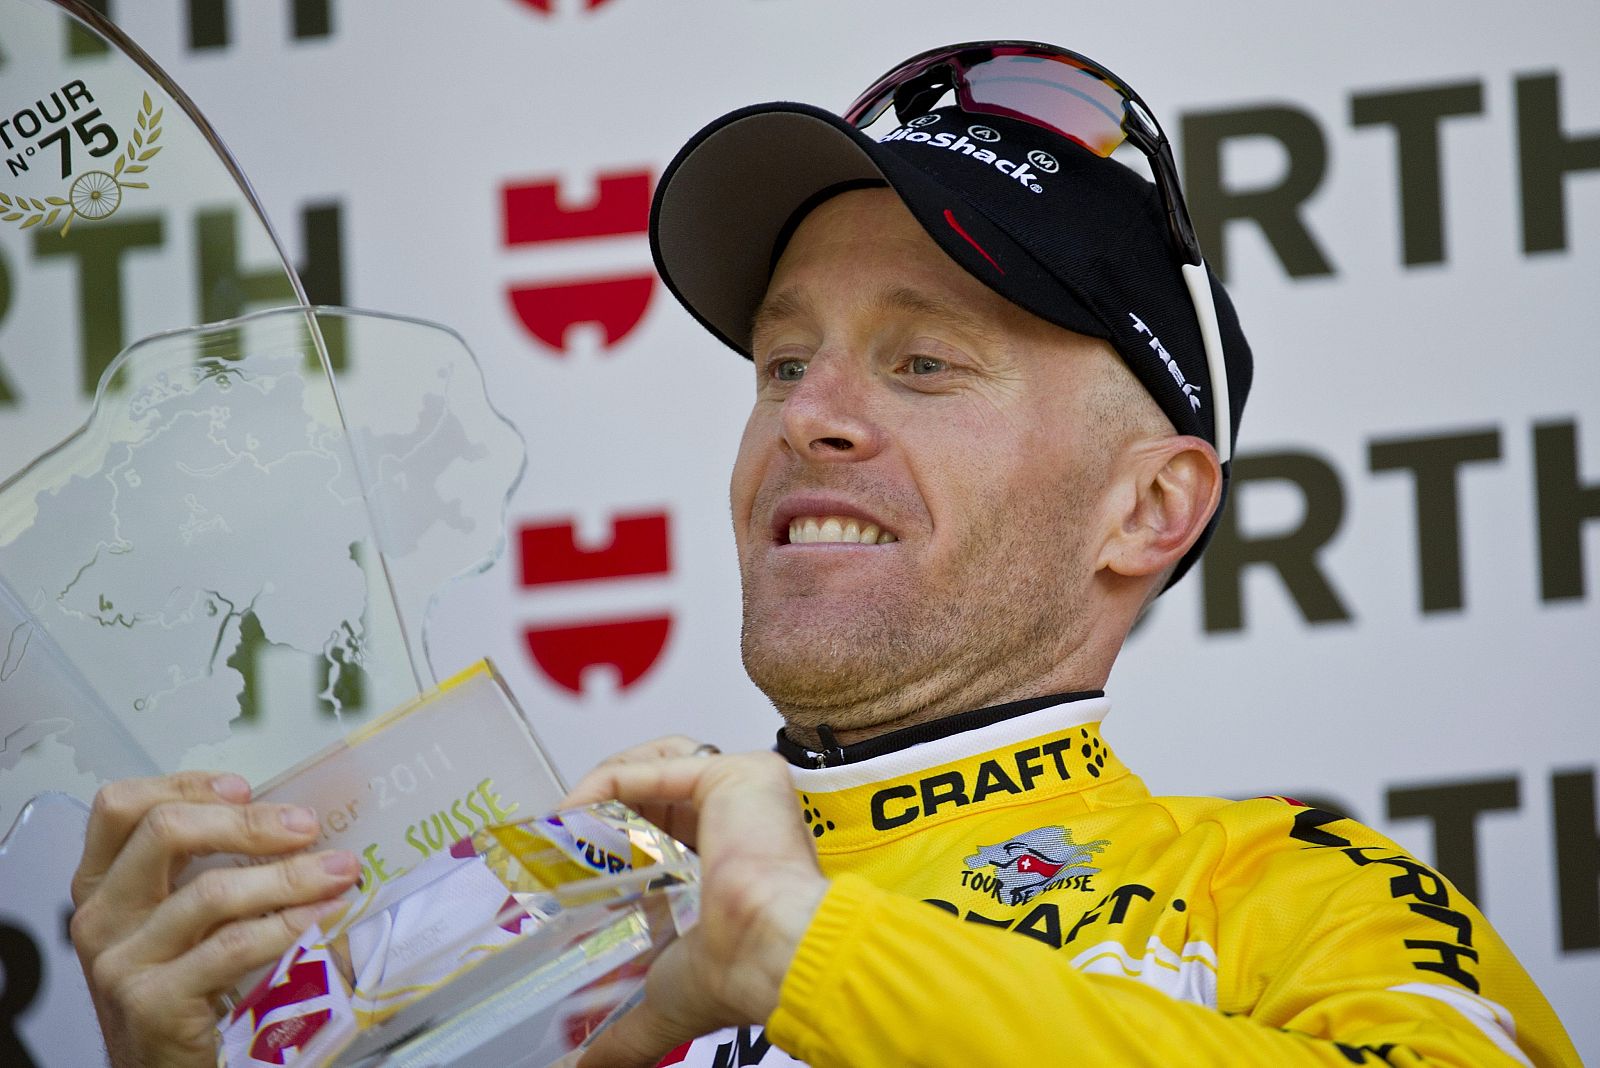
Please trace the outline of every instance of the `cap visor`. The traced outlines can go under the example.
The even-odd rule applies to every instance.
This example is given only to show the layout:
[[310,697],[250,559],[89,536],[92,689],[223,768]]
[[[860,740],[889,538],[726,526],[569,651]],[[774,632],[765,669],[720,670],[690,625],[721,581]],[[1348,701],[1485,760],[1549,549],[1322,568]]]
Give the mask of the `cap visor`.
[[[1082,333],[1105,338],[1105,325],[1053,280],[1021,246],[956,191],[890,151],[832,113],[801,103],[770,103],[740,109],[709,124],[684,147],[663,174],[652,211],[650,237],[657,269],[673,294],[710,332],[747,357],[752,319],[766,291],[777,243],[797,210],[823,190],[846,183],[877,180],[888,182],[923,228],[948,255],[981,282],[1043,318]],[[1052,293],[1047,309],[1021,294]]]

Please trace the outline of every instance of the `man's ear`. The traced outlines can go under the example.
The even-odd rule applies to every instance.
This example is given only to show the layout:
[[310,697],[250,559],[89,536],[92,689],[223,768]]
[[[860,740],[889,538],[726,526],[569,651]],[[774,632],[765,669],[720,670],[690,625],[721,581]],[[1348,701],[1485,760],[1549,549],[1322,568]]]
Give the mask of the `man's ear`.
[[1194,436],[1173,435],[1143,440],[1128,448],[1112,498],[1115,509],[1099,563],[1117,574],[1130,577],[1154,575],[1177,563],[1202,534],[1221,496],[1222,474],[1214,449],[1204,440]]

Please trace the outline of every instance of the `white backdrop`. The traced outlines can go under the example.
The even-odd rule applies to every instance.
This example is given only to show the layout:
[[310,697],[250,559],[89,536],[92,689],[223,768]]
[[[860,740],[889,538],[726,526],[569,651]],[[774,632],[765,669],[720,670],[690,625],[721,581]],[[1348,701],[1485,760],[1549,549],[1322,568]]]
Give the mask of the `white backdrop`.
[[[1591,3],[1296,5],[1158,0],[1118,6],[894,0],[253,0],[111,0],[110,13],[196,98],[252,179],[293,258],[307,258],[306,209],[323,208],[317,299],[435,319],[459,329],[481,359],[496,402],[528,438],[531,468],[512,505],[507,559],[446,597],[434,627],[440,676],[486,653],[497,661],[569,777],[624,742],[674,730],[714,740],[726,749],[767,745],[778,721],[737,663],[738,595],[726,514],[726,474],[751,392],[749,367],[700,331],[651,277],[643,214],[656,175],[703,122],[756,99],[798,99],[839,107],[893,62],[936,43],[1007,35],[1054,41],[1096,56],[1135,84],[1173,136],[1197,215],[1212,217],[1250,191],[1289,187],[1268,227],[1240,218],[1209,239],[1257,355],[1256,383],[1241,434],[1235,561],[1262,554],[1285,564],[1200,569],[1161,600],[1112,675],[1110,737],[1157,793],[1304,795],[1341,806],[1472,885],[1480,904],[1547,991],[1586,1059],[1600,1058],[1600,830],[1593,819],[1600,740],[1600,8]],[[58,409],[63,430],[82,412],[71,367],[8,349],[0,300],[0,367],[12,393],[0,434]],[[59,931],[24,922],[51,950],[53,994],[22,1010],[19,1032],[40,1063],[71,1063],[49,1013],[68,995]],[[146,253],[145,269],[194,255],[177,238]],[[0,450],[5,473],[23,462],[14,436]],[[1299,531],[1310,544],[1273,548],[1269,539]]]

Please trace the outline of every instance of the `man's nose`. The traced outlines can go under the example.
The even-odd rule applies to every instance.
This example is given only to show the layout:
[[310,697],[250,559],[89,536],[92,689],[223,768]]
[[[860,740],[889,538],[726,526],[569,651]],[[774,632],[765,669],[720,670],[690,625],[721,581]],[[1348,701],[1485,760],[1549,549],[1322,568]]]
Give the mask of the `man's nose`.
[[800,457],[817,462],[848,462],[864,460],[876,455],[884,445],[884,431],[872,411],[872,377],[870,371],[845,357],[833,357],[821,354],[811,360],[802,379],[793,387],[783,403],[782,432],[786,445]]

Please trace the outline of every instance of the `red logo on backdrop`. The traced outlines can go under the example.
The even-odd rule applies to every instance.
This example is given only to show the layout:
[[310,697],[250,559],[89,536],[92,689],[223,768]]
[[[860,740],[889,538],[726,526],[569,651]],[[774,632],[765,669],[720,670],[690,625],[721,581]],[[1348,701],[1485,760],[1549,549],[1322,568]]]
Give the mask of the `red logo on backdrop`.
[[[543,15],[551,15],[556,7],[556,0],[519,0],[522,4]],[[610,0],[583,0],[583,10],[587,13],[610,2]]]
[[[510,248],[556,244],[646,232],[653,183],[649,170],[601,174],[596,177],[594,195],[586,204],[563,203],[555,179],[504,186],[502,193],[505,245]],[[655,289],[656,275],[647,264],[644,268],[592,277],[561,279],[512,285],[508,290],[509,302],[518,321],[534,338],[558,354],[566,353],[568,328],[578,324],[597,324],[602,328],[605,349],[611,349],[636,328],[643,319]]]
[[[580,548],[572,521],[523,525],[517,532],[521,586],[534,589],[556,585],[670,574],[669,517],[666,512],[612,517],[609,544],[595,548]],[[621,689],[632,687],[654,666],[664,651],[673,621],[669,613],[598,620],[576,620],[524,628],[524,639],[535,665],[555,684],[575,694],[581,694],[583,672],[591,666],[609,665],[616,671]]]
[[581,549],[576,542],[574,526],[570,521],[547,525],[525,525],[519,532],[521,579],[524,586],[533,586],[667,573],[670,569],[668,546],[668,516],[664,513],[613,517],[610,544],[596,549]]

